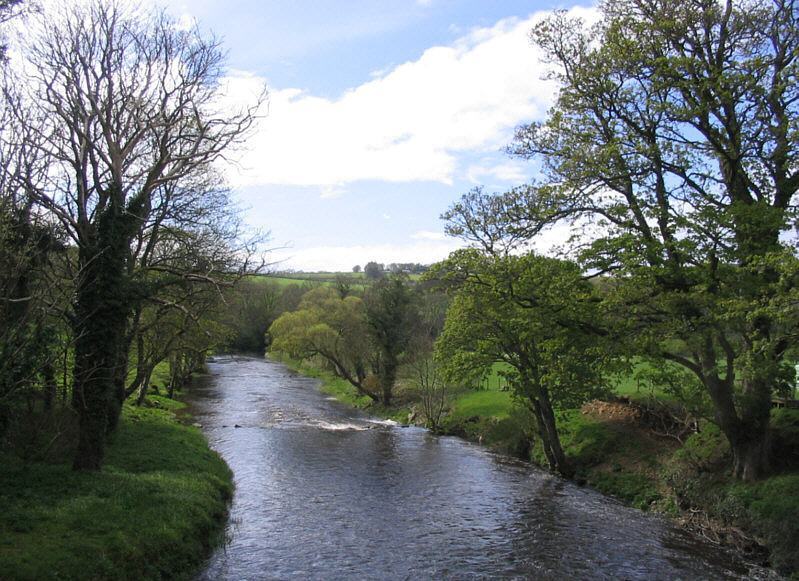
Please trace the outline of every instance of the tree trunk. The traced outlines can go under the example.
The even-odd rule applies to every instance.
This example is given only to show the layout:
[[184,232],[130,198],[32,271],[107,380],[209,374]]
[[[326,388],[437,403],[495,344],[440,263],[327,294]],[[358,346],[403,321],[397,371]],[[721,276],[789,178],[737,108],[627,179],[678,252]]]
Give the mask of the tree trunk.
[[79,257],[81,275],[76,288],[75,323],[75,360],[73,390],[73,405],[79,416],[79,440],[72,467],[77,470],[99,470],[103,459],[105,440],[109,427],[115,427],[120,408],[117,391],[120,370],[120,350],[125,341],[125,327],[130,308],[126,299],[127,291],[125,267],[129,252],[127,231],[129,219],[125,216],[120,202],[111,196],[112,200],[98,222],[96,235],[81,245]]
[[768,432],[764,434],[757,433],[744,435],[740,434],[732,447],[733,457],[733,474],[737,479],[750,482],[758,479],[769,472],[770,465],[769,461],[770,443]]
[[114,371],[112,392],[112,396],[109,400],[109,404],[107,433],[112,433],[117,429],[123,405],[126,398],[126,385],[128,366],[128,343],[125,339],[126,333],[126,322],[127,316],[122,322],[121,333],[117,347],[116,361],[114,365]]
[[174,399],[174,394],[176,390],[180,388],[179,384],[183,375],[183,363],[184,355],[179,352],[171,354],[169,359],[170,377],[167,393],[167,397],[170,399]]
[[739,480],[754,481],[769,472],[770,448],[769,430],[771,401],[771,387],[774,383],[773,374],[769,373],[770,365],[764,365],[763,369],[757,370],[748,378],[743,381],[743,412],[739,414],[735,405],[731,378],[724,380],[711,375],[706,378],[706,383],[715,407],[715,420],[729,442],[733,458],[733,475]]
[[574,476],[574,470],[564,453],[560,442],[553,409],[546,389],[540,388],[537,395],[533,399],[534,410],[539,424],[539,434],[545,454],[552,470],[566,477]]
[[114,359],[108,352],[107,344],[103,339],[105,329],[97,329],[89,319],[76,327],[75,360],[73,386],[73,406],[79,415],[79,434],[78,445],[72,466],[76,470],[99,470],[102,463],[107,426],[107,418],[113,381],[110,364]]
[[143,405],[150,384],[152,369],[148,370],[150,371],[145,372],[145,375],[139,387],[139,390],[136,401],[136,405],[139,406]]
[[396,376],[398,364],[395,358],[389,355],[384,355],[381,367],[379,376],[381,391],[381,403],[385,406],[390,407],[393,393],[393,387],[396,380]]

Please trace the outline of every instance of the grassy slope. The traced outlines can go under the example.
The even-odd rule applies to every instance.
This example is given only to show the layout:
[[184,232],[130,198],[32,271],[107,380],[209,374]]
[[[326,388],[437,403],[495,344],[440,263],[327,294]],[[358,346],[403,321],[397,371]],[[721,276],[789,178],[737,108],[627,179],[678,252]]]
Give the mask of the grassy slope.
[[162,398],[152,398],[162,409],[125,407],[119,429],[108,448],[104,469],[98,473],[74,473],[68,463],[24,465],[10,458],[3,458],[0,476],[0,557],[0,579],[189,579],[219,532],[232,489],[232,475],[223,460],[211,450],[198,429],[180,424],[170,409],[182,405]]
[[[733,482],[728,475],[728,450],[725,440],[711,424],[705,424],[701,433],[692,436],[682,445],[675,440],[654,435],[625,413],[624,404],[596,404],[580,410],[567,410],[558,414],[558,426],[564,450],[576,466],[578,480],[641,509],[659,511],[676,517],[688,507],[702,509],[720,526],[740,528],[768,545],[771,550],[771,564],[784,573],[799,572],[799,472],[799,411],[776,412],[774,420],[778,453],[787,460],[774,476],[753,484]],[[450,412],[443,422],[442,431],[483,443],[499,450],[529,459],[543,467],[547,463],[537,442],[530,448],[529,417],[506,390],[462,391],[452,402]],[[345,403],[403,421],[407,408],[387,410],[372,406],[368,398],[360,396],[344,381],[311,366],[288,361],[293,370],[322,379],[322,390]],[[656,396],[667,397],[655,390],[638,390],[634,381],[621,378],[616,392],[634,399]]]
[[[576,465],[578,480],[643,510],[654,510],[677,517],[683,509],[698,509],[707,513],[720,529],[741,529],[770,548],[770,564],[786,575],[793,573],[799,580],[799,463],[799,410],[777,411],[773,420],[778,457],[785,459],[774,475],[755,483],[740,483],[729,478],[729,450],[724,438],[712,424],[703,424],[702,432],[690,437],[683,445],[672,439],[656,436],[623,414],[623,406],[590,406],[582,410],[568,410],[558,414],[558,426],[562,444],[567,455]],[[466,392],[453,402],[452,412],[444,423],[445,431],[484,443],[505,452],[523,456],[542,466],[546,466],[546,460],[537,441],[530,450],[525,441],[524,418],[506,392]]]

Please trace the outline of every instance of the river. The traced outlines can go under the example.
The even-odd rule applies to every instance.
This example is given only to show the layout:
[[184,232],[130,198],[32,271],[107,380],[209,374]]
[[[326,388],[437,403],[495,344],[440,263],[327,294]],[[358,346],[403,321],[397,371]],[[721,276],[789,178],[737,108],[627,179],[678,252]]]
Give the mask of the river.
[[212,444],[234,471],[236,488],[227,529],[228,543],[216,550],[198,579],[495,579],[741,579],[757,574],[728,552],[698,540],[663,519],[627,507],[592,490],[572,484],[536,468],[453,437],[437,437],[420,428],[403,428],[376,420],[345,407],[320,392],[316,380],[297,375],[281,364],[255,358],[223,357],[209,362],[209,375],[197,380],[189,396],[190,409]]

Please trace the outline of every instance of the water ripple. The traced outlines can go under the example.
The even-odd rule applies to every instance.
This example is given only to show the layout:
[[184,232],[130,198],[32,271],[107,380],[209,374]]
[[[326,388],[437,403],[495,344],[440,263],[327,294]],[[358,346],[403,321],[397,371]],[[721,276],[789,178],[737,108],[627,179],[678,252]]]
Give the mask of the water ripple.
[[199,579],[582,579],[736,579],[759,575],[728,553],[691,537],[660,518],[640,513],[590,490],[576,486],[523,463],[497,455],[455,438],[436,437],[421,429],[400,427],[354,413],[319,392],[316,381],[294,374],[280,364],[238,357],[216,360],[192,392],[192,411],[212,442],[234,471],[236,488],[228,530],[229,543],[215,552]]

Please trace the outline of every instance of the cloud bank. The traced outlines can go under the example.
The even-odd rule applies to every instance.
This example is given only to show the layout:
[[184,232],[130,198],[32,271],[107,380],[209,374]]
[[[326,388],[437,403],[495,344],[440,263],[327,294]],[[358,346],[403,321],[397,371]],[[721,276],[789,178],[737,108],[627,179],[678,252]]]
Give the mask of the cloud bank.
[[[268,115],[260,123],[240,161],[240,168],[232,178],[236,185],[248,186],[273,184],[340,188],[344,184],[362,180],[398,182],[429,181],[450,184],[457,178],[496,174],[489,168],[460,168],[459,154],[497,151],[508,142],[512,129],[521,122],[542,118],[552,101],[556,86],[542,78],[546,70],[534,48],[530,45],[528,35],[533,24],[545,15],[539,14],[526,19],[506,19],[489,28],[478,28],[449,45],[429,48],[417,59],[397,66],[334,99],[321,98],[294,88],[271,91]],[[264,79],[238,72],[230,77],[230,94],[243,95],[255,93]],[[575,8],[571,13],[591,18],[591,9]],[[507,165],[498,172],[514,175],[513,167]]]

